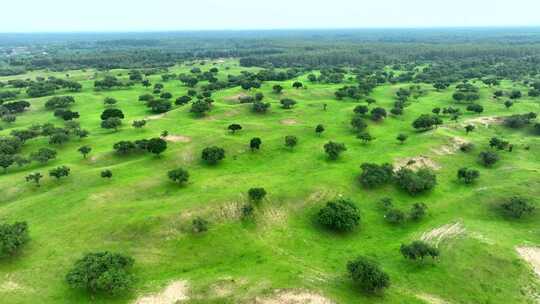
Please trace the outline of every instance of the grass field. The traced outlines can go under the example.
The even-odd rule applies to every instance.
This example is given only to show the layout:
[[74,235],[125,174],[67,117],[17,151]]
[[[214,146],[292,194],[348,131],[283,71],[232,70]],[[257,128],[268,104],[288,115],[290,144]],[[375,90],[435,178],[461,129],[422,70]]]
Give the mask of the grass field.
[[[478,116],[466,111],[457,123],[446,118],[443,126],[429,132],[417,133],[410,124],[419,114],[430,113],[432,108],[453,105],[452,88],[438,92],[429,85],[421,85],[429,93],[413,101],[402,117],[390,117],[379,123],[369,122],[369,131],[377,139],[366,145],[357,139],[349,124],[356,102],[351,100],[336,101],[333,93],[343,85],[311,84],[304,75],[298,79],[307,84],[309,89],[292,89],[293,80],[280,83],[286,88],[281,96],[272,93],[273,82],[265,82],[260,90],[272,105],[268,113],[261,115],[252,113],[249,106],[231,101],[243,89],[235,88],[214,92],[215,106],[205,118],[194,118],[187,106],[177,107],[161,117],[153,116],[137,97],[152,90],[137,85],[128,89],[96,92],[93,88],[93,70],[70,72],[72,78],[85,86],[80,93],[59,92],[58,95],[74,95],[76,100],[73,110],[81,113],[80,124],[92,134],[83,140],[74,139],[58,148],[58,158],[44,165],[34,163],[23,168],[12,167],[0,177],[0,220],[9,222],[24,220],[29,223],[31,240],[18,255],[0,261],[0,303],[133,303],[140,295],[160,291],[172,281],[185,280],[189,287],[189,299],[181,303],[249,303],[278,289],[308,290],[339,303],[532,303],[540,288],[529,265],[518,257],[515,246],[540,244],[539,213],[520,220],[508,220],[497,213],[494,206],[503,199],[518,194],[534,200],[540,195],[540,138],[495,124],[481,126],[467,136],[462,126],[469,119],[539,111],[540,100],[523,96],[510,110],[491,97],[496,89],[524,88],[505,80],[500,87],[490,88],[478,82],[485,112]],[[134,256],[137,281],[133,291],[120,297],[94,296],[69,289],[63,278],[74,262],[85,253],[104,250],[120,252]],[[413,197],[391,185],[368,191],[357,182],[361,164],[365,162],[383,163],[425,155],[440,167],[437,171],[438,185],[430,193]],[[326,231],[314,223],[315,215],[325,202],[340,195],[352,199],[361,210],[362,224],[354,233],[340,235]],[[358,290],[347,276],[345,264],[360,254],[375,258],[390,276],[392,284],[382,297],[365,295]],[[418,239],[424,232],[458,222],[465,232],[440,242],[441,256],[438,261],[419,264],[405,260],[399,252],[400,244]],[[174,136],[184,136],[183,142],[169,142],[169,147],[160,157],[144,154],[120,156],[113,153],[112,144],[121,140],[134,140],[159,136],[164,129]],[[390,196],[398,207],[408,209],[413,203],[424,202],[429,208],[429,215],[420,222],[394,226],[386,223],[376,201]],[[33,105],[11,125],[4,124],[0,135],[8,135],[11,130],[45,122],[64,123],[44,108],[45,98],[27,99]],[[494,136],[505,138],[516,147],[512,153],[504,152],[495,167],[487,169],[477,163],[477,154],[488,147],[488,140]],[[101,129],[99,116],[104,109],[103,100],[107,96],[116,98],[120,109],[126,114],[123,127],[117,132]],[[254,221],[241,221],[238,216],[238,207],[247,202],[247,190],[252,187],[264,187],[269,194],[256,210]],[[45,176],[41,188],[25,182],[25,176],[34,171],[47,175],[48,170],[61,165],[69,166],[73,174],[59,182]],[[410,84],[388,85],[378,86],[371,96],[377,100],[376,105],[391,109],[397,88]],[[213,144],[226,149],[226,159],[216,166],[204,165],[200,159],[201,150]],[[480,169],[481,178],[473,186],[457,182],[456,170],[465,166]],[[345,143],[348,149],[337,161],[328,161],[322,147],[329,140]],[[457,136],[477,145],[472,153],[440,152],[441,148],[450,145]],[[166,172],[177,167],[184,167],[190,171],[190,182],[181,187],[168,181]],[[190,231],[191,220],[198,215],[210,221],[209,231],[198,235]],[[235,60],[217,64],[221,77],[242,71]],[[179,81],[164,82],[165,90],[177,98],[188,91]],[[47,145],[47,139],[42,137],[28,141],[23,151],[25,155]],[[289,96],[299,102],[292,110],[280,109],[279,99]],[[291,151],[284,146],[285,135],[297,135],[300,144]],[[252,137],[260,137],[263,143],[260,151],[250,152],[249,141]],[[151,117],[144,129],[131,128],[131,121]],[[93,149],[87,160],[76,150],[87,144]],[[244,129],[234,134],[227,132],[227,125],[238,122]],[[108,168],[115,174],[111,180],[102,179],[99,172]],[[323,124],[327,130],[319,137],[314,131],[316,124]],[[409,134],[406,144],[398,144],[397,133]],[[176,66],[173,72],[188,72],[189,66]],[[48,76],[48,72],[34,72],[24,77]],[[127,70],[110,72],[127,78]],[[161,80],[157,76],[149,76],[153,84]],[[323,102],[328,104],[327,112],[322,110]]]

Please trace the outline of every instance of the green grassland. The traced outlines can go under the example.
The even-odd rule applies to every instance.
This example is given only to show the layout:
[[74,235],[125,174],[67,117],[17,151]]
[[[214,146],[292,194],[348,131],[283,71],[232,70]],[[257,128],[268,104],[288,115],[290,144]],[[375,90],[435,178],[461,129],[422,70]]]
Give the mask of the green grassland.
[[[429,294],[453,303],[532,303],[538,284],[530,267],[516,253],[515,246],[540,244],[539,213],[520,220],[508,220],[495,211],[495,205],[505,198],[518,194],[534,200],[540,195],[540,139],[523,130],[512,130],[500,125],[480,126],[467,136],[461,125],[467,120],[482,116],[502,116],[514,113],[538,112],[540,100],[524,96],[510,109],[491,97],[496,89],[524,88],[507,80],[493,89],[478,82],[485,111],[480,115],[465,111],[457,123],[445,118],[444,126],[420,134],[410,126],[414,119],[436,107],[455,105],[452,99],[453,87],[439,92],[425,83],[421,86],[429,93],[413,101],[401,117],[389,117],[380,123],[369,122],[369,131],[377,139],[366,145],[357,139],[349,124],[356,101],[335,99],[334,92],[344,85],[310,84],[305,75],[297,79],[308,85],[307,89],[292,89],[293,80],[280,83],[285,89],[282,95],[272,94],[272,86],[279,82],[265,82],[259,90],[273,106],[267,114],[252,114],[249,105],[232,101],[231,97],[244,92],[240,87],[214,92],[215,106],[205,118],[195,118],[189,111],[189,106],[177,107],[161,117],[152,117],[144,129],[131,128],[131,121],[153,116],[137,97],[152,90],[139,85],[114,91],[93,91],[93,81],[96,71],[70,71],[71,78],[84,85],[80,93],[57,92],[76,97],[72,110],[81,112],[80,125],[91,132],[89,138],[74,139],[58,148],[58,158],[44,165],[34,163],[23,168],[13,167],[0,177],[0,220],[9,222],[24,220],[29,223],[31,240],[18,255],[0,261],[0,303],[130,303],[142,294],[159,291],[173,280],[189,281],[191,300],[184,303],[247,303],[276,289],[302,289],[315,291],[338,303],[424,303],[416,295]],[[103,250],[120,252],[134,256],[137,281],[133,291],[120,297],[94,296],[72,290],[65,283],[64,276],[75,261],[85,253]],[[383,163],[424,154],[438,164],[438,185],[429,193],[413,197],[391,185],[374,190],[363,189],[357,180],[363,162]],[[463,235],[442,241],[439,261],[420,264],[405,260],[398,251],[401,244],[418,239],[422,233],[455,221],[461,223],[466,231]],[[362,222],[359,229],[349,234],[337,234],[326,231],[314,223],[314,216],[326,201],[341,195],[352,199],[361,211]],[[382,297],[362,294],[348,278],[344,264],[360,254],[375,258],[391,278],[392,284]],[[118,141],[158,137],[163,130],[189,138],[191,142],[169,142],[169,147],[159,158],[145,153],[121,157],[113,153],[112,145]],[[429,206],[429,215],[420,222],[393,226],[385,222],[377,200],[390,196],[398,207],[408,209],[413,203],[423,202]],[[64,123],[44,108],[45,98],[27,99],[33,105],[11,125],[4,124],[0,135],[37,123],[52,122],[60,126]],[[516,147],[512,153],[501,152],[501,161],[487,170],[476,162],[478,153],[486,148],[493,135],[507,139]],[[100,128],[99,114],[104,110],[103,100],[106,96],[117,98],[119,107],[126,115],[123,126],[117,133]],[[254,221],[243,221],[238,218],[238,207],[247,201],[247,190],[252,187],[264,187],[269,194],[256,210]],[[25,176],[32,172],[46,173],[59,165],[69,165],[73,174],[59,182],[45,176],[41,188],[25,182]],[[372,95],[378,105],[390,110],[397,89],[411,84],[385,85],[376,88]],[[226,149],[226,159],[216,166],[204,165],[200,159],[201,150],[213,144]],[[471,153],[434,153],[436,149],[449,144],[455,136],[463,138],[477,145]],[[345,143],[348,149],[337,161],[328,161],[322,147],[329,140]],[[457,182],[456,170],[466,166],[480,170],[481,178],[473,186]],[[184,166],[191,173],[190,181],[182,187],[168,181],[166,171]],[[191,220],[198,215],[210,221],[209,231],[198,235],[190,231]],[[219,77],[242,72],[235,60],[218,63]],[[178,81],[167,81],[164,90],[178,98],[189,90]],[[46,137],[27,141],[23,151],[25,155],[48,145]],[[299,103],[290,110],[280,109],[279,100],[285,97],[294,98]],[[297,135],[300,144],[291,150],[283,146],[286,135]],[[252,137],[260,137],[263,143],[260,151],[250,152],[249,141]],[[232,282],[226,295],[213,292],[217,283]],[[76,150],[84,144],[94,149],[86,160]],[[227,125],[238,122],[244,129],[234,134],[227,132]],[[108,168],[115,174],[111,180],[102,179],[99,172]],[[395,139],[398,133],[409,134],[409,140],[402,145]],[[316,124],[323,124],[327,130],[319,137],[314,131]],[[171,72],[189,72],[190,66],[176,66]],[[25,77],[49,76],[49,72],[33,72]],[[18,288],[2,288],[3,282],[13,282]],[[110,73],[127,77],[127,71],[116,70]],[[152,83],[160,82],[159,75],[149,77]],[[322,110],[323,102],[328,104],[327,112]]]

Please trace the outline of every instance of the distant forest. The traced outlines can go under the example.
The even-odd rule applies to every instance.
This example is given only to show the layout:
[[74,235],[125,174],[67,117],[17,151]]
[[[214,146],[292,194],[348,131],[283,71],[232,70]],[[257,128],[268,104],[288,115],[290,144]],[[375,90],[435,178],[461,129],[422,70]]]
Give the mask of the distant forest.
[[[540,73],[540,28],[462,28],[442,29],[309,30],[184,32],[142,33],[87,33],[53,34],[0,34],[0,76],[21,74],[30,70],[48,69],[55,71],[89,68],[104,70],[119,68],[135,69],[142,68],[166,68],[178,63],[198,59],[239,58],[241,65],[246,67],[318,69],[341,67],[352,67],[369,74],[389,66],[404,72],[400,76],[402,81],[432,82],[443,81],[448,82],[481,77],[489,77],[513,79],[536,78]],[[423,71],[412,70],[423,65]]]

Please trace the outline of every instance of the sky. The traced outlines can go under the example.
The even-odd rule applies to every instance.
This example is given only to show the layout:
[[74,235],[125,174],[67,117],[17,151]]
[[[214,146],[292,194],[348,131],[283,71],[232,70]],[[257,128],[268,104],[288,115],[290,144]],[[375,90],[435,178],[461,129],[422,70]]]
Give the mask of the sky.
[[169,0],[18,0],[1,3],[0,32],[72,32],[89,31],[93,32],[140,31],[217,30],[274,29],[371,28],[511,26],[540,26],[540,0],[338,0]]

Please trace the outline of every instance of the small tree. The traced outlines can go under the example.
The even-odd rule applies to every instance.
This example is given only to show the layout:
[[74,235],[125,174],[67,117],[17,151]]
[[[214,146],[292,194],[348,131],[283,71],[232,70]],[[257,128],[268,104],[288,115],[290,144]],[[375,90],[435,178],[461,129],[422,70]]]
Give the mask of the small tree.
[[480,163],[486,167],[491,167],[499,160],[499,156],[494,152],[488,151],[484,151],[479,154],[479,159]]
[[282,106],[282,108],[287,109],[291,109],[297,102],[295,100],[288,98],[284,98],[286,99],[282,99],[280,102]]
[[414,195],[424,192],[428,191],[434,188],[436,184],[436,176],[432,170],[428,168],[422,168],[415,172],[410,169],[403,167],[396,172],[396,179],[398,186],[409,193],[409,194]]
[[77,260],[71,270],[66,274],[66,281],[71,288],[78,289],[84,289],[92,293],[103,293],[115,295],[127,291],[133,285],[134,279],[130,271],[134,263],[133,258],[119,254],[107,252],[89,253],[79,260]]
[[422,241],[414,241],[410,244],[406,245],[407,244],[402,244],[400,248],[401,254],[406,258],[412,260],[422,260],[426,257],[431,257],[433,260],[439,256],[439,250],[427,243]]
[[92,151],[92,148],[89,146],[83,146],[78,149],[78,150],[83,156],[86,160],[88,154]]
[[232,124],[228,126],[228,130],[232,131],[230,132],[234,134],[236,133],[234,132],[241,130],[242,128],[242,126],[238,124],[234,123],[235,124]]
[[414,203],[409,212],[409,219],[414,220],[412,221],[417,221],[425,217],[425,216],[427,212],[427,206],[423,203]]
[[457,178],[467,184],[471,184],[472,183],[477,179],[479,178],[480,174],[478,170],[473,169],[469,169],[465,167],[464,168],[460,168],[457,173]]
[[394,209],[390,209],[385,213],[384,217],[386,221],[392,224],[402,224],[406,219],[406,217],[404,212],[398,209],[392,208]]
[[319,223],[329,229],[339,232],[346,232],[354,230],[360,223],[360,216],[357,208],[352,201],[345,199],[339,199],[327,202],[326,206],[319,211],[317,218]]
[[101,123],[101,127],[105,129],[114,129],[115,132],[119,130],[117,129],[122,125],[122,121],[120,118],[116,117],[111,117],[104,120]]
[[208,147],[203,150],[202,153],[202,159],[207,163],[211,165],[215,165],[216,164],[220,161],[225,158],[225,150],[222,148],[215,146],[211,146],[213,147]]
[[365,257],[360,256],[354,260],[347,262],[347,269],[352,279],[363,291],[371,293],[376,293],[381,291],[390,286],[390,279],[388,275],[383,271],[377,263]]
[[362,185],[367,188],[374,188],[388,183],[392,180],[393,174],[394,169],[392,165],[387,163],[380,165],[369,163],[363,163],[361,166],[362,172],[359,179]]
[[149,140],[148,140],[146,148],[148,152],[152,153],[158,156],[159,157],[161,153],[163,153],[167,148],[167,141],[161,138],[153,138]]
[[185,184],[189,179],[189,172],[186,170],[182,168],[178,168],[168,172],[168,176],[170,180],[180,185]]
[[103,178],[108,178],[108,179],[112,178],[113,174],[112,175],[112,171],[107,169],[108,170],[105,170],[101,171],[100,176]]
[[4,174],[7,170],[7,168],[11,166],[15,161],[15,157],[9,154],[0,154],[0,167],[2,167],[4,172]]
[[470,125],[466,125],[465,128],[466,133],[468,134],[473,131],[474,131],[475,127],[474,125],[468,124]]
[[57,152],[54,150],[46,148],[42,148],[37,151],[38,152],[32,153],[30,154],[31,158],[43,164],[48,162],[48,161],[56,158]]
[[281,85],[277,84],[275,85],[274,85],[272,89],[273,89],[273,92],[277,94],[281,94],[283,90],[283,87]]
[[508,109],[513,106],[514,102],[510,100],[508,100],[504,102],[504,107],[505,105],[506,109]]
[[525,198],[515,196],[517,197],[512,197],[506,201],[501,204],[501,208],[504,214],[511,217],[516,218],[521,218],[526,215],[532,213],[535,209],[535,207],[529,203]]
[[200,217],[195,217],[197,218],[193,219],[192,224],[193,232],[197,233],[201,233],[207,231],[208,229],[208,221],[207,221]]
[[49,171],[49,176],[56,178],[58,180],[63,177],[65,177],[69,176],[70,172],[70,168],[66,166],[60,166]]
[[318,124],[315,129],[316,134],[319,136],[322,134],[325,130],[324,126],[322,124]]
[[248,195],[250,200],[257,203],[262,201],[266,195],[267,193],[265,189],[261,187],[262,188],[252,188],[248,190]]
[[108,106],[115,105],[117,102],[117,100],[113,98],[109,97],[106,97],[104,100],[104,105]]
[[15,254],[29,241],[29,237],[28,226],[26,222],[16,222],[12,224],[0,224],[0,257],[10,256]]
[[262,143],[262,140],[260,138],[256,137],[250,140],[250,147],[251,151],[259,150]]
[[285,146],[291,149],[292,149],[298,144],[298,140],[296,136],[289,135],[285,137]]
[[369,143],[370,142],[376,138],[372,137],[370,133],[368,132],[362,132],[358,134],[357,137],[359,139],[365,144]]
[[137,121],[133,121],[132,125],[133,127],[138,129],[144,127],[146,125],[147,121],[145,120],[135,120]]
[[292,88],[298,89],[303,87],[303,84],[301,82],[297,81],[295,82],[294,82],[292,86],[294,87]]
[[401,133],[402,134],[397,134],[399,135],[395,138],[401,143],[399,144],[403,144],[408,138],[409,137],[405,134]]
[[339,143],[331,141],[324,145],[324,148],[325,152],[328,156],[330,160],[335,160],[338,158],[341,153],[347,150],[346,146],[342,143]]
[[39,173],[32,173],[26,176],[25,178],[27,182],[34,182],[39,188],[40,184],[40,180],[44,177],[43,176],[42,174],[38,172]]

